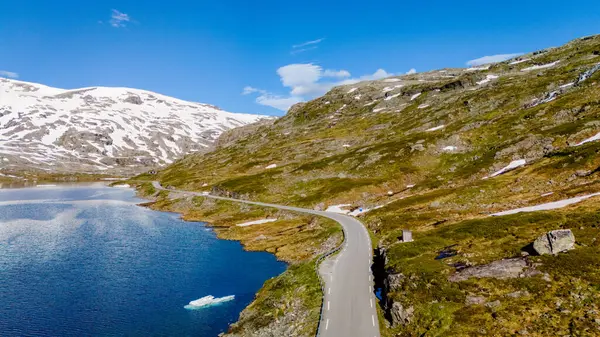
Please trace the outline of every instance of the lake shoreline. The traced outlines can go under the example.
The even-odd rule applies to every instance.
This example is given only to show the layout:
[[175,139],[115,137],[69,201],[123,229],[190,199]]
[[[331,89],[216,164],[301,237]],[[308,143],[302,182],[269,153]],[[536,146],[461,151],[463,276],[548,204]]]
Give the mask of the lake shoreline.
[[[280,261],[288,263],[286,271],[280,275],[267,281],[255,295],[255,299],[240,315],[239,320],[231,325],[229,330],[224,336],[247,337],[264,334],[294,336],[314,336],[319,318],[319,312],[321,305],[321,292],[320,283],[314,267],[319,256],[337,246],[342,238],[338,224],[328,219],[310,216],[303,216],[279,210],[267,209],[228,202],[222,202],[200,197],[183,196],[176,192],[162,191],[154,191],[139,184],[135,186],[138,196],[149,201],[140,205],[154,210],[178,213],[184,221],[203,221],[214,231],[219,239],[239,241],[245,251],[263,251],[273,254]],[[236,225],[258,218],[277,218],[279,221],[242,227]],[[321,241],[316,245],[313,239],[304,238],[302,234],[311,231],[317,232]],[[286,303],[289,308],[284,311],[272,306],[279,301]],[[275,318],[266,319],[260,315],[269,315],[274,309],[277,313]],[[285,233],[301,227],[305,229],[298,232]],[[297,244],[289,244],[299,238],[303,240]],[[294,325],[298,326],[291,330],[288,326]],[[296,289],[301,289],[301,293],[295,294]],[[281,295],[281,290],[286,293]]]

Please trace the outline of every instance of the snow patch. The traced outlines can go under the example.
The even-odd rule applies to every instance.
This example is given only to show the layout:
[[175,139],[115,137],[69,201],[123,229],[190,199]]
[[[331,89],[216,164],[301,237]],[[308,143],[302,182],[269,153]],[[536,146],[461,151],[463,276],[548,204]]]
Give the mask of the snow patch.
[[457,150],[457,147],[455,146],[447,146],[442,149],[444,151],[453,151]]
[[373,109],[374,114],[375,113],[385,110],[385,108],[375,108],[377,109]]
[[560,60],[554,62],[542,65],[536,65],[522,69],[521,71],[528,71],[542,69],[549,68],[554,66],[560,62]]
[[441,125],[425,130],[427,132],[431,132],[439,130],[444,128],[446,126],[444,125]]
[[498,171],[495,172],[488,177],[493,177],[497,176],[525,165],[526,164],[526,160],[522,159],[520,160],[512,161],[506,166]]
[[523,59],[521,60],[514,61],[509,63],[509,65],[514,65],[529,61],[532,59]]
[[397,93],[399,94],[395,94],[391,96],[385,98],[386,101],[388,101],[401,95],[401,93]]
[[478,67],[471,67],[466,69],[466,71],[479,71],[488,70],[490,67],[490,65],[486,66]]
[[347,210],[344,210],[343,208],[352,206],[352,204],[341,204],[339,205],[333,205],[328,207],[325,211],[328,212],[343,214],[347,214],[351,211]]
[[254,225],[267,223],[274,222],[278,220],[277,218],[273,219],[264,219],[247,222],[239,224],[238,224],[235,226],[241,227],[245,227]]
[[389,79],[384,79],[383,82],[391,83],[393,82],[397,82],[401,81],[400,79],[396,78],[391,78]]
[[357,88],[351,88],[347,93],[349,94],[354,92],[355,91],[359,89]]
[[429,104],[422,104],[418,106],[418,109],[422,109],[426,108],[430,106]]
[[597,133],[597,134],[578,143],[574,146],[580,146],[589,142],[591,142],[595,141],[600,140],[600,133]]
[[600,195],[600,193],[595,193],[591,194],[558,201],[527,207],[520,208],[501,212],[495,213],[491,216],[498,216],[514,214],[524,212],[529,212],[549,210],[557,209],[565,207],[572,204],[578,203],[589,198],[594,197]]
[[416,93],[418,94],[413,94],[415,95],[411,96],[410,100],[412,101],[419,97],[422,93]]
[[271,164],[267,166],[266,165],[265,169],[272,169],[277,167],[277,164]]
[[485,79],[480,81],[476,82],[478,85],[482,85],[500,77],[496,76],[498,75],[489,74],[491,75],[487,75]]

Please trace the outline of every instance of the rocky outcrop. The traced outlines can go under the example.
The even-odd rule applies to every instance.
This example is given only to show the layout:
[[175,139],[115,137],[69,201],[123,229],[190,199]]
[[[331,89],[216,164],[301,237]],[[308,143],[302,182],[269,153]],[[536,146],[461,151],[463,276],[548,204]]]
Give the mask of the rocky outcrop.
[[555,230],[547,233],[539,237],[534,241],[533,246],[534,250],[540,255],[549,254],[557,254],[574,248],[575,238],[571,230],[567,229],[568,230]]
[[505,279],[532,276],[540,273],[528,264],[528,260],[521,258],[514,258],[512,259],[508,259],[496,261],[488,264],[475,266],[463,269],[463,270],[454,274],[449,277],[449,281],[454,282],[464,281],[470,278],[486,278]]
[[391,306],[390,313],[393,326],[404,325],[410,323],[414,315],[414,307],[412,306],[405,308],[401,303],[397,302],[393,302]]

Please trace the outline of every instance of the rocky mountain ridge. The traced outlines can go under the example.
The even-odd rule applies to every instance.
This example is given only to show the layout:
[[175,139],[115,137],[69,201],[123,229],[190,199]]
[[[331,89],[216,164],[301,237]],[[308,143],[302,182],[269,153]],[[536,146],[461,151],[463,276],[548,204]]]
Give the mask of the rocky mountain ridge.
[[257,115],[230,113],[208,104],[194,103],[139,89],[104,87],[93,87],[69,90],[54,88],[38,84],[0,78],[0,168],[9,171],[34,170],[70,173],[76,172],[122,174],[138,173],[149,168],[169,164],[187,154],[210,148],[221,133],[236,127],[252,123],[267,117]]
[[[600,217],[600,41],[600,35],[577,39],[562,46],[534,52],[501,62],[463,69],[445,69],[362,82],[334,88],[322,97],[293,106],[285,116],[267,125],[251,125],[227,134],[214,151],[189,156],[150,176],[138,176],[138,180],[160,180],[164,186],[215,193],[266,202],[332,210],[344,207],[361,217],[382,255],[373,265],[376,287],[385,295],[380,304],[384,316],[380,318],[382,336],[473,336],[477,335],[594,336],[600,332],[600,236],[598,232]],[[255,336],[256,332],[298,315],[294,310],[284,310],[272,317],[265,314],[285,306],[283,300],[271,303],[267,293],[263,312],[247,309],[233,336]],[[576,241],[573,248],[555,255],[540,255],[529,248],[542,234],[570,230]],[[404,230],[412,231],[413,242],[403,242]],[[307,332],[295,331],[291,336],[310,336]],[[516,271],[498,276],[493,270]],[[255,227],[257,241],[260,230],[270,227]]]

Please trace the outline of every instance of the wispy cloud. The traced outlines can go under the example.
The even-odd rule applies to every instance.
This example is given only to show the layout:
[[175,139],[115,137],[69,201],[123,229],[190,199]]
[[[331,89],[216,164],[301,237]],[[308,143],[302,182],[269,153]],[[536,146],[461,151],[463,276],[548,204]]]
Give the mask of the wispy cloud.
[[324,40],[324,38],[321,38],[319,39],[308,41],[295,45],[292,46],[293,49],[302,48],[310,45],[314,45],[318,44]]
[[318,49],[318,45],[326,38],[321,38],[314,40],[308,41],[298,44],[292,46],[292,51],[291,49],[290,54],[294,55],[312,50]]
[[408,75],[416,74],[417,72],[415,68],[411,68],[408,72],[405,73]]
[[111,13],[111,18],[109,22],[112,27],[119,28],[126,27],[127,23],[131,22],[131,18],[128,14],[124,13],[121,12],[115,9],[113,9]]
[[308,51],[317,49],[319,47],[315,46],[312,46],[314,47],[302,48],[298,49],[294,49],[289,53],[292,55],[294,55]]
[[367,80],[376,80],[394,75],[379,68],[376,72],[356,78],[351,77],[351,73],[346,70],[341,70],[323,69],[321,66],[310,63],[306,64],[290,64],[277,69],[282,85],[290,90],[289,94],[285,96],[274,94],[269,91],[248,86],[244,88],[242,94],[246,95],[251,94],[258,94],[256,101],[259,104],[272,107],[286,112],[292,105],[322,95],[335,86],[351,84]]
[[472,60],[467,61],[466,64],[469,66],[477,66],[485,64],[502,62],[515,57],[524,54],[522,53],[512,53],[510,54],[501,54],[486,56]]
[[8,71],[2,70],[0,70],[0,77],[14,78],[15,79],[19,77],[19,74],[15,72]]

